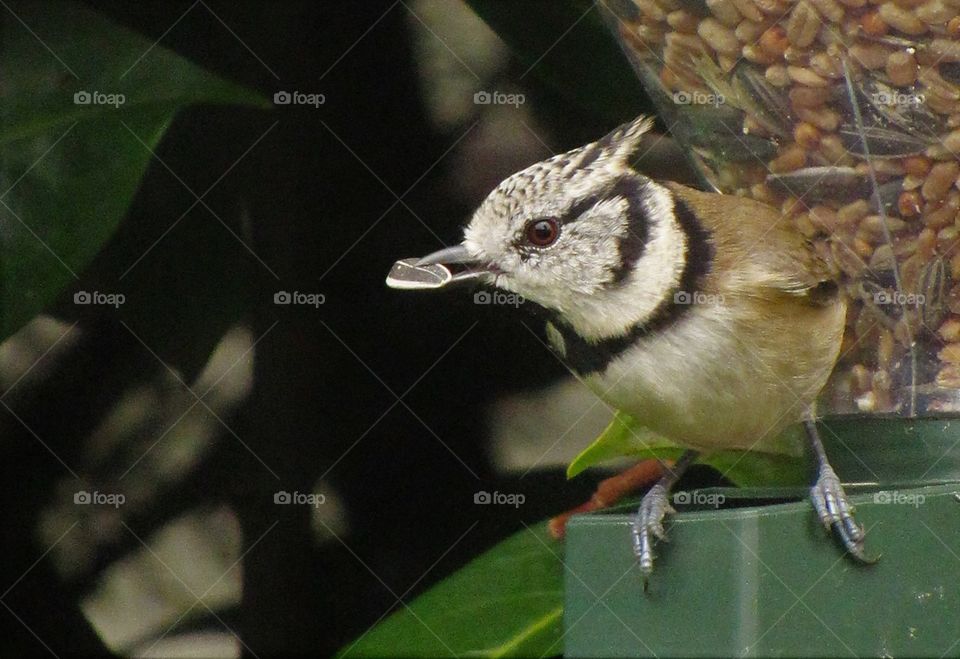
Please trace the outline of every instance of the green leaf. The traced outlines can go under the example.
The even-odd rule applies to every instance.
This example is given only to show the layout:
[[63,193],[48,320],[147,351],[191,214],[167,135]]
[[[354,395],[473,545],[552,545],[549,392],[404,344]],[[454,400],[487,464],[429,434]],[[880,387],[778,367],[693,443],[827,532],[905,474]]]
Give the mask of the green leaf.
[[486,657],[538,656],[562,653],[562,620],[563,602],[561,544],[551,538],[544,524],[517,533],[472,561],[465,567],[426,592],[340,651],[338,657],[389,656],[445,656],[464,655]]
[[[800,434],[802,430],[799,425],[791,427],[762,451],[724,450],[704,456],[699,461],[716,469],[727,478],[739,486],[798,485],[806,483],[806,463],[803,456]],[[610,424],[598,438],[572,461],[567,470],[567,478],[573,478],[584,470],[600,463],[621,457],[675,459],[682,453],[684,449],[644,427],[629,415],[618,411]]]
[[619,46],[610,35],[595,4],[590,0],[543,0],[506,3],[502,0],[468,0],[468,4],[507,44],[529,73],[538,77],[563,97],[611,123],[615,123],[644,112],[649,114],[653,111],[640,83]]
[[[65,286],[75,280],[102,247],[123,217],[161,137],[178,109],[196,103],[237,103],[269,107],[267,101],[255,93],[213,75],[147,39],[116,24],[78,3],[14,2],[8,8],[11,14],[0,29],[3,57],[0,67],[0,254],[0,341],[48,306]],[[94,98],[92,103],[82,104],[84,92]]]

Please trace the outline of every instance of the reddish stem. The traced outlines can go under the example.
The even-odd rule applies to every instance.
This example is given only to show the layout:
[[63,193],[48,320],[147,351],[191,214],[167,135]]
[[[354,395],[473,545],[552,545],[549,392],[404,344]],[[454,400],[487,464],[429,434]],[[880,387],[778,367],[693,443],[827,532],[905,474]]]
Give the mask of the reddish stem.
[[627,495],[651,485],[665,473],[661,464],[657,459],[645,459],[630,467],[621,473],[601,481],[590,500],[551,519],[548,525],[551,534],[556,540],[564,537],[566,524],[570,517],[576,514],[594,511],[612,506]]

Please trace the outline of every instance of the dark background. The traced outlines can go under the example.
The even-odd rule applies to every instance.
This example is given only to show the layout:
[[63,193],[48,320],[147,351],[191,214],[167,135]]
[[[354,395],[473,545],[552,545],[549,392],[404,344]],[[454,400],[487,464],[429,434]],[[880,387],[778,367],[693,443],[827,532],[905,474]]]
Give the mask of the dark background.
[[[409,11],[393,2],[214,2],[193,7],[191,2],[133,3],[106,0],[86,4],[209,70],[270,97],[280,88],[323,92],[327,102],[320,108],[287,106],[268,111],[230,107],[195,107],[179,114],[157,150],[169,169],[153,161],[125,221],[76,288],[120,290],[116,254],[144,252],[194,200],[170,169],[195,191],[207,190],[259,139],[205,200],[278,275],[274,276],[236,241],[233,253],[209,255],[204,246],[232,239],[206,209],[197,205],[138,268],[146,269],[159,297],[182,304],[168,313],[141,316],[72,308],[67,291],[54,316],[80,322],[84,336],[37,386],[19,392],[0,413],[0,430],[8,448],[2,479],[7,531],[0,542],[0,582],[15,586],[3,600],[11,615],[0,615],[3,656],[35,655],[47,647],[58,656],[107,652],[77,606],[106,568],[140,546],[128,533],[104,542],[84,569],[65,579],[30,537],[63,469],[30,435],[29,426],[69,463],[80,463],[86,439],[120,395],[165,369],[122,324],[165,338],[157,355],[190,382],[199,373],[230,319],[200,308],[199,293],[225,281],[242,282],[241,318],[257,339],[253,391],[227,422],[249,449],[225,432],[208,455],[126,523],[145,538],[176,516],[198,506],[228,504],[240,521],[244,554],[242,603],[219,615],[255,653],[330,654],[396,607],[401,593],[408,600],[508,534],[587,499],[596,481],[588,477],[567,483],[560,468],[537,469],[522,481],[494,472],[483,409],[503,394],[542,387],[565,371],[519,323],[523,312],[472,305],[469,293],[428,296],[396,293],[382,284],[391,263],[459,241],[460,227],[492,184],[519,167],[600,136],[635,112],[599,114],[571,103],[536,75],[521,76],[527,67],[511,59],[491,82],[523,90],[547,142],[525,150],[497,148],[517,141],[517,136],[482,130],[481,108],[452,127],[440,128],[425,111]],[[336,488],[348,530],[338,542],[316,543],[307,506],[274,506],[276,490],[309,491],[323,473]],[[523,491],[527,505],[490,512],[471,505],[474,491]],[[271,300],[276,290],[323,291],[324,307],[276,307]],[[219,628],[219,621],[203,615],[179,628]],[[532,13],[549,1],[525,2]]]

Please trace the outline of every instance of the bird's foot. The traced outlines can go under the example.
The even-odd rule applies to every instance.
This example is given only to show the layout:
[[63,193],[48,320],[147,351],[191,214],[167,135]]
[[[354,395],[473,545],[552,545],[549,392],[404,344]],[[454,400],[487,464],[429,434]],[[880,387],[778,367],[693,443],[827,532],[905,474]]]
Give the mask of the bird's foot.
[[669,489],[663,482],[658,482],[644,495],[639,509],[634,519],[632,528],[633,550],[639,562],[640,569],[644,578],[645,591],[649,577],[652,573],[654,557],[653,546],[655,540],[668,541],[663,526],[663,520],[667,513],[675,512],[668,500]]
[[839,478],[829,464],[824,463],[821,466],[818,478],[810,493],[813,505],[821,522],[827,530],[835,532],[848,552],[859,561],[866,563],[874,563],[877,559],[869,559],[865,554],[863,545],[865,536],[863,529],[854,517],[854,507],[850,504]]

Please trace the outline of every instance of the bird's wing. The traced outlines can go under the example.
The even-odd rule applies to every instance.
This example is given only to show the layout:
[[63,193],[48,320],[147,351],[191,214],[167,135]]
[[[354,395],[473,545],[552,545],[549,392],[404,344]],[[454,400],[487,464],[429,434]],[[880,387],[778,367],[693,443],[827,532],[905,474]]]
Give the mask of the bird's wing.
[[715,245],[714,262],[707,277],[711,284],[719,289],[733,288],[744,294],[753,290],[758,295],[780,294],[803,299],[820,305],[832,299],[837,291],[836,279],[827,264],[817,255],[809,241],[801,234],[789,217],[784,217],[776,208],[752,199],[698,191],[676,184],[669,184],[675,195],[692,208],[697,219],[710,234]]

